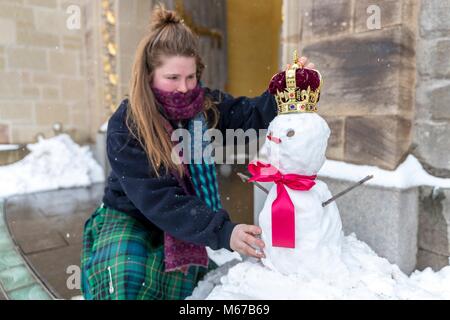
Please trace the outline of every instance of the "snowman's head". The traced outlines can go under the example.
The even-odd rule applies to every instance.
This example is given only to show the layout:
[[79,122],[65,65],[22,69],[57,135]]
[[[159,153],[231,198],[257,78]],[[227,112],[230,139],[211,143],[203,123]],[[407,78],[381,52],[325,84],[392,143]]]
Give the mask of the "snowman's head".
[[327,142],[330,135],[330,130],[328,125],[322,117],[315,113],[293,113],[279,115],[270,123],[266,137],[266,140],[260,152],[263,157],[272,165],[279,169],[282,174],[316,175],[326,160],[326,156]]

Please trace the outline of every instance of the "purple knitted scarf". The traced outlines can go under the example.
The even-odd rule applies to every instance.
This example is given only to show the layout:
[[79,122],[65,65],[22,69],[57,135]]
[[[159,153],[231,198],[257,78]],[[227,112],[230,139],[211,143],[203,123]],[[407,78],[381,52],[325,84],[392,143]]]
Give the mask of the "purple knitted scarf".
[[175,93],[162,91],[153,87],[152,86],[152,90],[156,99],[163,108],[164,111],[169,120],[186,120],[191,118],[201,111],[204,105],[204,89],[198,85],[192,90],[187,91],[186,93],[176,92]]
[[[189,267],[193,265],[207,267],[209,261],[205,246],[201,246],[180,240],[165,232],[164,235],[164,252],[165,272],[181,270],[184,274],[187,274]],[[204,90],[198,84],[195,88],[185,93],[174,93],[162,91],[152,87],[155,97],[161,106],[166,116],[169,120],[188,120],[197,114],[203,109],[204,101]],[[174,175],[186,194],[196,194],[191,191],[194,187],[188,188],[187,183],[191,183],[189,172],[186,164],[183,164],[186,179],[182,179],[176,171],[170,173]],[[170,138],[174,129],[170,123],[164,119],[164,126]]]

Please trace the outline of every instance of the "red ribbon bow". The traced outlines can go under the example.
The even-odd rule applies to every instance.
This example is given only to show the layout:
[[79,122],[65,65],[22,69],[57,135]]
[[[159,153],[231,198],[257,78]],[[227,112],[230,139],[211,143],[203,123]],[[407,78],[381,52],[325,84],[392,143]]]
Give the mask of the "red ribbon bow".
[[316,175],[312,176],[306,176],[294,174],[281,174],[277,168],[272,165],[258,161],[249,163],[248,169],[252,176],[248,181],[274,182],[277,186],[277,197],[272,204],[272,245],[278,247],[295,248],[295,212],[293,203],[285,187],[286,186],[291,189],[306,191],[311,189],[315,184]]

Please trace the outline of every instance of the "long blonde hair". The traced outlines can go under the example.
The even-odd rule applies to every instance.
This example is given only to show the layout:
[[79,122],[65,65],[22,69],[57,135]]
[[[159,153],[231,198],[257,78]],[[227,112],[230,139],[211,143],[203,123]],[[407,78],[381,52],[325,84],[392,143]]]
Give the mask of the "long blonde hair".
[[[133,65],[130,86],[130,96],[127,114],[127,125],[130,131],[139,142],[146,152],[149,161],[158,177],[160,168],[165,168],[166,172],[176,170],[180,176],[184,175],[183,166],[173,162],[171,157],[172,143],[163,123],[163,118],[158,110],[150,84],[155,68],[161,65],[162,57],[179,55],[189,57],[196,57],[196,75],[199,82],[205,66],[199,54],[198,45],[198,38],[182,21],[176,12],[167,10],[161,5],[157,5],[153,10],[148,33],[139,43]],[[218,110],[210,99],[205,96],[204,116],[210,116],[208,121],[213,127],[218,123]]]

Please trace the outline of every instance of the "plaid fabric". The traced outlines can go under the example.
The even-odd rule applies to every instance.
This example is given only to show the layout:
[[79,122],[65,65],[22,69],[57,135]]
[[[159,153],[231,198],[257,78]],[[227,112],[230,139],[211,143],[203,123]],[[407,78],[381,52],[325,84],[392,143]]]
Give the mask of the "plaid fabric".
[[212,209],[216,211],[222,208],[218,190],[217,176],[216,171],[215,164],[209,164],[204,163],[200,164],[189,164],[189,170],[191,177],[195,190],[197,196],[204,200],[207,205]]
[[196,285],[208,271],[217,267],[214,262],[210,260],[208,269],[192,265],[185,276],[181,271],[164,272],[164,247],[161,240],[155,240],[150,232],[137,220],[125,213],[101,206],[97,209],[86,223],[83,238],[83,247],[81,260],[82,276],[82,292],[85,299],[118,300],[175,300],[184,299],[191,294]]
[[[190,121],[188,125],[188,128],[191,135],[191,150],[193,153],[193,157],[189,166],[189,171],[194,188],[197,196],[201,198],[210,208],[216,211],[222,208],[218,186],[216,168],[213,157],[207,153],[204,153],[205,149],[210,145],[209,139],[202,139],[202,137],[206,137],[207,135],[208,126],[205,117],[203,113],[200,113]],[[195,148],[195,137],[201,137],[202,148]]]

